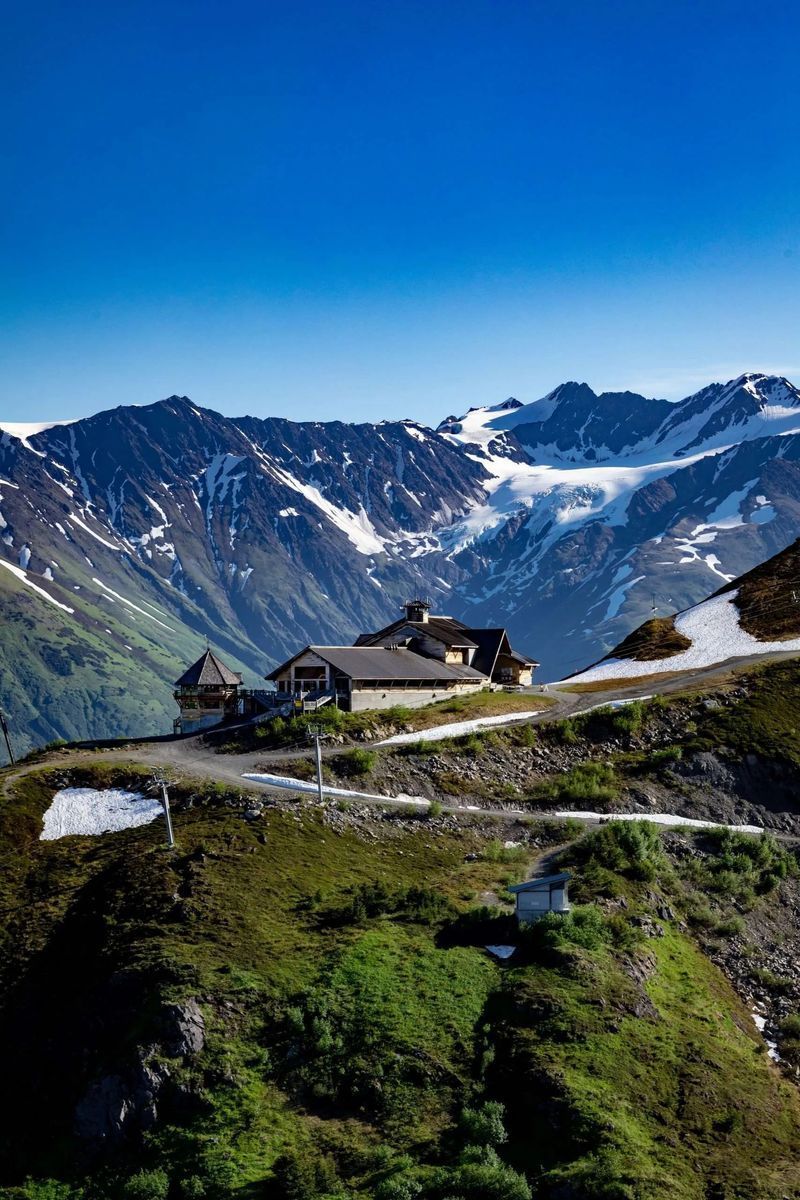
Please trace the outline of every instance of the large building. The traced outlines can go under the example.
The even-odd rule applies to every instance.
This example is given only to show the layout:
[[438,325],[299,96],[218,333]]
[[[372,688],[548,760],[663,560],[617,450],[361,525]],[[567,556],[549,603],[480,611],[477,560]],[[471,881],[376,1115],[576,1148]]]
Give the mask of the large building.
[[473,629],[450,617],[431,615],[427,601],[416,600],[406,603],[404,616],[377,632],[360,635],[353,646],[307,646],[266,676],[282,692],[308,701],[333,697],[341,708],[355,711],[400,705],[416,707],[456,695],[467,695],[496,686],[530,686],[536,661],[513,650],[505,629]]

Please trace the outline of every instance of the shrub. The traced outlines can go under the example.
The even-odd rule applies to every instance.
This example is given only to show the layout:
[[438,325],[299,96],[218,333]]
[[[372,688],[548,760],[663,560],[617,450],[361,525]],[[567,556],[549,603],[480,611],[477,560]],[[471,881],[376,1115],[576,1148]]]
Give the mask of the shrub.
[[475,1145],[496,1147],[504,1143],[508,1136],[504,1124],[505,1110],[503,1105],[494,1101],[487,1101],[478,1108],[465,1108],[461,1114],[460,1129],[466,1141]]
[[652,881],[664,860],[658,828],[647,821],[617,821],[611,820],[598,830],[588,834],[572,847],[572,856],[576,862],[586,864],[593,863],[636,880]]
[[338,1189],[338,1177],[331,1159],[324,1157],[309,1157],[288,1153],[278,1158],[273,1167],[273,1194],[281,1200],[315,1200]]
[[706,861],[687,863],[686,871],[697,885],[716,893],[736,900],[745,907],[751,907],[757,895],[768,894],[797,869],[795,860],[769,832],[756,836],[725,829],[711,831],[701,836],[711,853]]
[[800,1014],[794,1013],[780,1021],[778,1028],[782,1038],[787,1040],[800,1042]]
[[126,1200],[166,1200],[170,1186],[168,1176],[161,1170],[141,1170],[134,1175],[130,1176],[123,1186],[123,1195]]
[[544,801],[561,804],[593,804],[608,803],[616,798],[617,792],[616,779],[613,767],[608,763],[596,761],[589,761],[578,764],[562,776],[551,777],[539,783],[533,790],[532,798],[539,802]]
[[363,924],[367,920],[387,915],[403,920],[425,924],[429,924],[450,915],[452,910],[449,901],[438,892],[427,888],[414,886],[394,889],[379,880],[373,883],[358,885],[350,889],[345,902],[329,910],[325,915],[326,924],[341,925]]
[[746,926],[744,921],[740,916],[735,916],[724,920],[720,921],[714,925],[713,931],[718,937],[727,938],[741,935],[745,930]]
[[369,774],[374,767],[377,757],[376,752],[359,747],[355,747],[336,757],[335,766],[339,773],[347,777],[363,776]]
[[591,906],[575,906],[569,913],[561,914],[549,912],[545,914],[525,930],[526,939],[536,948],[558,950],[576,946],[589,950],[596,950],[611,943],[612,933],[600,910]]
[[533,725],[529,724],[524,724],[512,731],[512,741],[515,746],[530,748],[537,744],[537,732]]
[[442,815],[443,807],[440,801],[435,799],[430,801],[427,814],[429,818],[435,819]]
[[563,744],[575,744],[578,740],[578,734],[574,720],[568,718],[563,720],[551,722],[548,727],[551,734],[555,739]]

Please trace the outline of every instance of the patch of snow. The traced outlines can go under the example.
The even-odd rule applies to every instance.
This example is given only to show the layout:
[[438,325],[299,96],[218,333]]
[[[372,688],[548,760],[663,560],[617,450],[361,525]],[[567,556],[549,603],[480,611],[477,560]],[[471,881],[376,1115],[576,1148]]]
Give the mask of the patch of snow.
[[764,1041],[767,1047],[767,1053],[769,1058],[777,1062],[781,1061],[777,1047],[777,1043],[769,1039],[765,1035],[766,1017],[760,1010],[757,1004],[751,1011],[751,1015],[755,1025],[764,1038]]
[[114,551],[122,551],[129,553],[127,547],[110,542],[91,529],[85,522],[74,513],[70,513],[66,519],[71,523],[78,526],[100,543],[106,547]]
[[62,603],[49,594],[48,592],[29,579],[25,573],[21,568],[0,558],[0,565],[8,570],[18,578],[24,584],[61,610],[70,614],[74,614],[74,609]]
[[646,821],[663,826],[682,826],[694,828],[702,828],[725,829],[737,832],[760,835],[764,833],[763,827],[744,824],[724,824],[706,820],[689,818],[674,814],[654,813],[604,813],[589,811],[579,811],[561,810],[551,814],[556,817],[605,822],[614,820],[625,821]]
[[157,618],[106,585],[99,579],[93,576],[93,582],[103,589],[107,593],[111,596],[127,605],[134,610],[135,610],[174,634],[175,630]]
[[362,503],[357,514],[345,508],[340,508],[324,497],[317,487],[303,483],[289,472],[261,454],[265,469],[281,482],[304,497],[317,507],[330,522],[346,535],[358,552],[367,555],[386,552],[385,542],[377,533]]
[[164,813],[160,800],[117,789],[65,788],[56,793],[43,817],[43,827],[39,840],[53,840],[72,835],[96,835],[140,826],[151,822]]
[[51,428],[65,426],[76,423],[81,418],[76,419],[37,423],[14,423],[0,422],[0,430],[21,441],[25,448],[40,456],[45,457],[44,452],[36,450],[28,441],[30,437],[43,432]]
[[29,544],[25,543],[20,550],[18,559],[19,565],[23,570],[27,570],[31,556],[31,550]]
[[539,711],[524,711],[447,724],[411,733],[397,734],[374,745],[404,744],[419,741],[434,741],[466,734],[472,731],[492,726],[509,724],[523,721],[539,714]]
[[637,677],[674,671],[685,671],[713,665],[731,658],[786,651],[791,652],[800,651],[800,638],[778,641],[762,641],[747,633],[740,625],[738,611],[734,602],[738,591],[733,591],[714,597],[686,611],[675,619],[675,628],[693,642],[689,648],[670,657],[654,660],[610,659],[569,678],[570,683]]
[[[244,773],[243,778],[253,782],[266,784],[273,787],[310,794],[317,795],[318,791],[316,782],[305,781],[284,776],[260,773]],[[408,796],[402,793],[396,796],[380,795],[365,793],[324,785],[322,786],[323,795],[408,804],[427,807],[431,802],[425,798]]]

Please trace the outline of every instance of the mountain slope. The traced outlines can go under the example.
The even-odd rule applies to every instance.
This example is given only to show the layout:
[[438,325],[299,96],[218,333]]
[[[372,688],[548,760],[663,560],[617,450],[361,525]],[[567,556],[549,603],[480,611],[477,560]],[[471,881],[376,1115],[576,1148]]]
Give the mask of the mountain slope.
[[[428,594],[438,609],[477,625],[507,625],[517,646],[543,661],[539,678],[559,677],[606,652],[647,617],[685,609],[786,546],[800,533],[800,393],[784,379],[747,374],[727,384],[714,384],[676,404],[623,392],[594,393],[586,384],[566,383],[530,405],[513,400],[448,419],[435,431],[409,421],[358,425],[224,417],[177,397],[144,407],[120,408],[59,426],[8,426],[0,438],[0,596],[5,620],[0,627],[1,701],[15,723],[19,749],[48,738],[167,731],[174,713],[170,680],[201,651],[206,636],[251,682],[303,643],[351,641],[360,630],[385,626],[409,594]],[[93,665],[79,678],[79,662]]]
[[444,437],[463,446],[492,473],[486,501],[446,533],[454,562],[469,572],[470,582],[461,588],[464,612],[477,624],[507,623],[516,641],[535,645],[545,676],[563,674],[610,647],[647,617],[654,602],[661,613],[685,608],[706,595],[715,581],[732,579],[784,547],[800,532],[800,392],[785,380],[749,374],[726,385],[716,384],[675,405],[623,392],[593,396],[584,385],[568,384],[536,403],[507,410],[480,409],[439,426]]
[[[196,657],[207,632],[225,655],[248,668],[252,680],[304,642],[347,642],[362,628],[381,627],[410,593],[447,594],[459,571],[451,564],[439,562],[435,572],[420,569],[431,530],[465,510],[480,495],[484,469],[411,422],[364,426],[227,419],[176,398],[140,409],[117,409],[67,426],[47,428],[21,439],[7,431],[0,440],[0,586],[6,620],[2,628],[3,701],[27,739],[168,730],[172,718],[171,685],[179,666]],[[74,695],[71,664],[87,654],[87,637],[98,665],[96,710],[85,689]],[[71,646],[59,654],[69,686],[48,698],[53,638]],[[153,701],[137,711],[125,682],[139,670],[153,692]],[[119,721],[115,717],[115,697],[124,694]],[[21,627],[36,631],[22,640]]]
[[621,679],[664,672],[689,670],[719,663],[731,658],[779,652],[800,652],[800,545],[798,541],[746,574],[722,587],[710,598],[672,617],[651,619],[630,634],[601,662],[572,677],[573,682],[595,682],[605,679]]

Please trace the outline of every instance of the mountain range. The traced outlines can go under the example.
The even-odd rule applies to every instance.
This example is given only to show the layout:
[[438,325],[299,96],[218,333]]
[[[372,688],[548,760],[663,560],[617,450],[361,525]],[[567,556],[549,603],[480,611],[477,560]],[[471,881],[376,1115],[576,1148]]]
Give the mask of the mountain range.
[[143,407],[122,407],[59,425],[0,425],[0,705],[9,712],[18,750],[54,738],[167,732],[172,716],[171,682],[208,639],[252,683],[303,643],[350,643],[359,631],[384,625],[411,594],[429,596],[435,609],[479,625],[507,625],[515,644],[542,661],[541,679],[558,677],[599,658],[647,617],[682,610],[786,546],[800,534],[800,393],[786,378],[749,374],[705,388],[677,403],[621,392],[594,393],[585,383],[566,383],[529,405],[513,399],[446,418],[434,429],[409,420],[363,424],[226,417],[177,396]]

